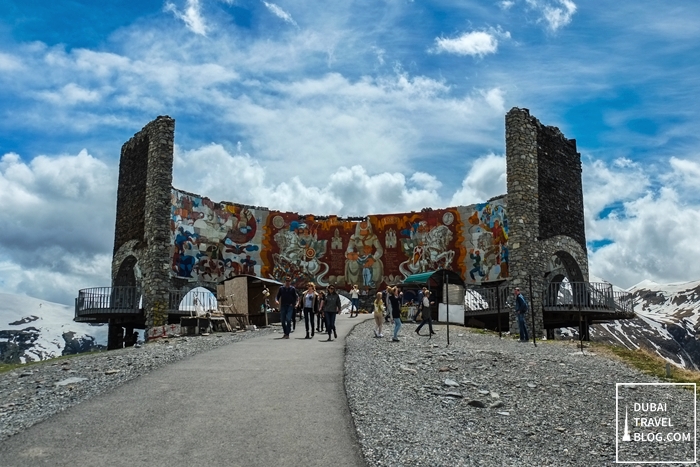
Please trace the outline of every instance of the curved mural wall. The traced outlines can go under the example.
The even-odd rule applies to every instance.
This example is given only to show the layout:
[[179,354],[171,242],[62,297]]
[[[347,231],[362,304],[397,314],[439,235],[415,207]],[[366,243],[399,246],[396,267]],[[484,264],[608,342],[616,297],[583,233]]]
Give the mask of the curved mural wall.
[[310,281],[325,286],[331,283],[343,288],[356,284],[363,288],[376,288],[401,282],[409,275],[444,268],[456,271],[469,283],[475,284],[506,279],[508,275],[508,225],[505,196],[484,203],[470,206],[354,218],[324,217],[277,211],[225,202],[216,203],[205,197],[172,188],[171,202],[171,277],[192,281],[217,282],[239,274],[247,274],[279,280],[291,275],[295,284],[301,286]]

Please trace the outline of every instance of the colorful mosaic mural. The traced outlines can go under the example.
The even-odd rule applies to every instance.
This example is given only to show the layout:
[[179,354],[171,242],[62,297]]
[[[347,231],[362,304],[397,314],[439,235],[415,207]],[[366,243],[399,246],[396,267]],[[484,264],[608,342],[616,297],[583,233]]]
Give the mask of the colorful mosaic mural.
[[311,281],[323,286],[333,283],[342,288],[356,284],[363,288],[375,288],[398,283],[410,275],[442,268],[452,269],[472,283],[500,280],[508,275],[507,220],[503,203],[497,202],[465,207],[386,215],[373,215],[356,219],[342,219],[334,216],[322,217],[247,207],[230,203],[214,203],[209,199],[173,189],[171,226],[172,246],[171,275],[191,281],[217,282],[242,273],[280,280],[290,275],[299,286]]
[[498,199],[491,202],[474,205],[468,216],[465,229],[467,260],[465,282],[475,284],[503,280],[509,277],[508,220],[506,214],[505,200]]

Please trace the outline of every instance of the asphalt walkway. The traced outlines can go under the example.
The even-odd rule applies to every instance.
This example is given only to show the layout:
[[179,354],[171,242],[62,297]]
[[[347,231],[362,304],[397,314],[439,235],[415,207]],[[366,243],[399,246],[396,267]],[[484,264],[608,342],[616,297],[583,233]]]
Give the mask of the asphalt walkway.
[[302,321],[288,340],[281,338],[281,333],[263,335],[225,346],[161,368],[62,412],[0,443],[0,467],[17,467],[45,465],[58,466],[217,466],[319,466],[348,467],[365,466],[355,432],[344,389],[344,368],[345,338],[353,326],[372,316],[362,315],[356,319],[342,314],[337,320],[338,340],[324,342],[326,334],[306,340]]

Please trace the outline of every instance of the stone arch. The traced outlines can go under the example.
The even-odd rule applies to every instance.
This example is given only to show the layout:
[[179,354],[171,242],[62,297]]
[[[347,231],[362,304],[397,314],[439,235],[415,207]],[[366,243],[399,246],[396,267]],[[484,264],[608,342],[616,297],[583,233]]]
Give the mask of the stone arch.
[[138,261],[136,257],[132,255],[128,255],[121,263],[118,269],[115,277],[113,283],[114,286],[137,286],[140,281],[140,270],[138,267]]
[[586,250],[576,241],[570,237],[566,236],[557,236],[542,242],[541,254],[547,259],[542,272],[545,283],[561,281],[562,277],[567,277],[570,282],[584,282],[588,281],[588,263]]

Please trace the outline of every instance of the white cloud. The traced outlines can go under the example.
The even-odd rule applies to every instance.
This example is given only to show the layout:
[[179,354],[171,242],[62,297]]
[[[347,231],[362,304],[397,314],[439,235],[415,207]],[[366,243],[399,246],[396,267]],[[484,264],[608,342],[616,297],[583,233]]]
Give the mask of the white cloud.
[[298,27],[297,23],[295,21],[290,14],[285,11],[277,5],[273,3],[269,3],[263,0],[263,4],[276,16],[286,22]]
[[443,52],[460,55],[468,55],[482,57],[496,52],[498,47],[498,40],[495,34],[484,31],[476,31],[467,33],[454,38],[435,38],[435,52],[439,53]]
[[78,155],[38,156],[26,164],[16,153],[8,153],[0,158],[0,222],[3,226],[3,240],[0,244],[0,255],[3,259],[0,269],[0,290],[10,293],[24,293],[31,296],[39,296],[60,303],[71,304],[77,288],[108,285],[114,231],[116,188],[116,168],[108,166],[83,150]]
[[84,103],[95,103],[101,99],[101,95],[99,91],[85,88],[73,83],[68,83],[59,90],[55,91],[46,91],[38,93],[39,97],[56,105],[74,105]]
[[577,10],[576,4],[570,0],[557,0],[553,3],[545,0],[526,0],[528,5],[533,8],[540,11],[544,20],[551,31],[555,31],[569,24]]
[[187,0],[185,10],[181,12],[174,3],[168,2],[164,5],[164,11],[173,13],[172,14],[177,18],[183,21],[190,30],[196,34],[206,36],[207,31],[207,27],[203,16],[201,10],[200,0]]
[[[666,283],[700,277],[700,263],[688,259],[700,257],[700,244],[694,240],[695,234],[700,228],[700,199],[682,201],[689,187],[688,180],[678,176],[679,171],[688,171],[691,177],[694,172],[700,170],[700,166],[696,163],[671,159],[668,166],[663,165],[643,167],[621,158],[609,165],[597,160],[584,166],[584,200],[586,204],[587,238],[589,242],[604,240],[610,243],[589,253],[590,270],[592,274],[610,281],[622,287],[629,287],[645,279]],[[601,211],[610,205],[614,208],[613,212],[603,218],[598,218]],[[667,180],[666,186],[654,189],[656,178]]]
[[450,205],[468,205],[476,203],[482,203],[495,196],[506,194],[507,189],[506,182],[506,168],[505,155],[488,154],[475,160],[465,178],[463,179],[461,188],[453,195]]
[[16,57],[10,54],[0,53],[0,70],[6,72],[18,70],[22,68],[23,66],[20,60]]

